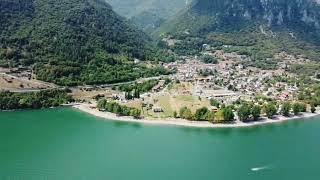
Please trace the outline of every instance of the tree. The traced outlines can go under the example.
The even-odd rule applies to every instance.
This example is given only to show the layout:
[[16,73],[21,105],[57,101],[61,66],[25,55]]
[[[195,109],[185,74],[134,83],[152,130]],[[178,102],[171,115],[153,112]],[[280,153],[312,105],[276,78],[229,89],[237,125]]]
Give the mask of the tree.
[[218,108],[220,107],[220,102],[218,100],[212,99],[210,101],[211,106],[214,106]]
[[256,121],[260,118],[261,112],[261,107],[258,105],[254,105],[251,110],[252,118],[253,116],[254,121]]
[[306,98],[304,92],[303,93],[302,91],[298,93],[298,99],[300,100],[304,100]]
[[127,90],[129,91],[125,92],[125,99],[129,100],[133,99],[132,92],[133,91]]
[[128,107],[124,105],[119,104],[116,102],[109,102],[101,100],[100,105],[101,103],[101,107],[105,102],[104,110],[108,111],[109,112],[114,113],[120,116],[133,116],[135,118],[140,118],[141,116],[141,111],[140,109]]
[[284,102],[282,105],[281,109],[281,113],[282,115],[287,117],[290,116],[291,104],[288,102]]
[[301,112],[306,112],[306,105],[303,103],[297,102],[293,104],[293,111],[295,115],[297,115]]
[[208,111],[207,115],[206,116],[206,120],[212,122],[215,120],[215,113],[211,111]]
[[232,110],[232,108],[228,107],[227,107],[223,109],[223,113],[224,121],[230,122],[228,121],[233,121],[235,116]]
[[251,113],[251,109],[250,108],[247,104],[244,104],[240,106],[238,110],[238,114],[240,121],[246,122],[247,120],[248,122]]
[[299,105],[300,109],[301,112],[306,112],[307,110],[306,104],[304,103],[300,103],[300,107]]
[[109,102],[111,103],[107,103],[105,107],[106,111],[111,112],[113,112],[113,107],[115,103],[113,102]]
[[215,57],[208,55],[203,55],[201,58],[201,59],[204,63],[211,64],[217,64],[218,62],[218,61]]
[[107,100],[105,99],[100,99],[97,104],[97,108],[100,110],[102,110],[106,109]]
[[202,121],[203,121],[207,120],[207,116],[209,111],[207,107],[202,107],[204,108],[197,109],[195,114],[194,116],[195,120]]
[[184,119],[191,120],[192,120],[193,116],[191,110],[186,107],[183,107],[181,108],[179,114],[180,112],[180,117]]
[[292,108],[293,108],[294,115],[298,115],[300,112],[300,107],[299,103],[294,103]]
[[224,111],[221,109],[215,113],[214,117],[214,121],[218,123],[224,122],[225,118],[224,120]]
[[141,117],[141,110],[139,109],[133,108],[135,109],[131,109],[130,114],[132,116],[137,119]]
[[267,117],[271,119],[271,117],[272,119],[275,114],[276,116],[277,111],[276,106],[272,103],[268,103],[265,107],[265,110]]
[[0,92],[0,110],[24,109],[28,109],[33,108],[33,109],[45,107],[45,108],[50,107],[54,107],[74,101],[72,97],[68,95],[66,90],[63,90],[54,89],[50,90],[45,90],[38,92],[22,93],[4,92]]
[[135,88],[134,91],[134,98],[140,98],[140,90],[137,88]]
[[118,115],[124,115],[122,113],[122,109],[120,105],[116,103],[115,103],[113,107],[112,112]]
[[173,113],[173,117],[176,118],[178,118],[178,114],[177,111],[174,111]]

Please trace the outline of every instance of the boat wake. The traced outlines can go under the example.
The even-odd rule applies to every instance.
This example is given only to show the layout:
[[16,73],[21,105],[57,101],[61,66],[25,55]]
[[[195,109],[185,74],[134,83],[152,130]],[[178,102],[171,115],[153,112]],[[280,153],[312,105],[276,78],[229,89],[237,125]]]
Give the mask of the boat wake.
[[251,171],[259,171],[266,170],[271,168],[271,166],[264,166],[260,167],[257,167],[251,168]]

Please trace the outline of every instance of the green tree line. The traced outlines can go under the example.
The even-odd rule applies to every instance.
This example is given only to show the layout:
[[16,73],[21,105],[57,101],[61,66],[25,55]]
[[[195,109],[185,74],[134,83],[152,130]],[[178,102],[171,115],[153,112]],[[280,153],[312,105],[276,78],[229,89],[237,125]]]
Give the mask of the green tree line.
[[43,108],[54,107],[59,106],[59,105],[68,103],[73,102],[73,99],[71,95],[69,95],[67,90],[59,90],[55,89],[53,90],[45,90],[37,92],[24,93],[6,92],[0,92],[0,110],[4,110],[25,109],[32,109]]
[[235,120],[234,118],[235,116],[233,111],[231,107],[223,107],[219,110],[216,112],[213,111],[208,109],[207,107],[204,107],[197,109],[194,115],[190,109],[186,107],[182,107],[179,112],[179,117],[183,119],[198,121],[207,121],[220,123],[225,122],[231,122]]
[[105,111],[110,112],[116,114],[120,116],[131,116],[135,118],[141,118],[141,111],[140,109],[128,107],[124,105],[120,105],[119,103],[111,101],[107,101],[106,99],[101,99],[98,101],[97,108],[101,111]]

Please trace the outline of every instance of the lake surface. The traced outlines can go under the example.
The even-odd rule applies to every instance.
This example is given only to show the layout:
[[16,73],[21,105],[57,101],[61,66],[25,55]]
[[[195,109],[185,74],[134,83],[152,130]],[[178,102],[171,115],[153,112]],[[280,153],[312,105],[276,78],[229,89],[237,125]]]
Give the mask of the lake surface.
[[203,129],[169,126],[146,125],[121,122],[104,121],[99,118],[68,108],[53,109],[29,111],[7,112],[0,112],[0,180],[152,180],[247,180],[297,180],[320,179],[320,118],[316,117],[310,120],[292,121],[281,124],[267,125],[251,128],[234,129],[230,128],[222,129]]

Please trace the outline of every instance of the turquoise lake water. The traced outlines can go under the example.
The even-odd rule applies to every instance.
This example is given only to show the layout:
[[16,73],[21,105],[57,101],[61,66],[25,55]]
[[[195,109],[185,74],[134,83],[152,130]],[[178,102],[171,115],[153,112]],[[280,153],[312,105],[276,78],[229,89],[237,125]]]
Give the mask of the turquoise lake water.
[[106,121],[78,111],[73,109],[65,108],[54,109],[8,112],[0,112],[0,180],[152,180],[258,180],[307,180],[320,179],[320,117],[310,119],[248,128],[203,129],[171,126],[146,125],[133,123]]

